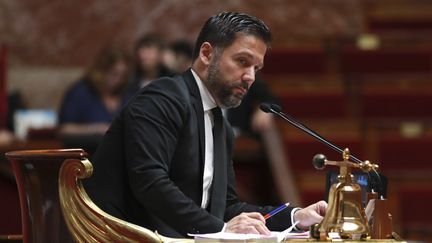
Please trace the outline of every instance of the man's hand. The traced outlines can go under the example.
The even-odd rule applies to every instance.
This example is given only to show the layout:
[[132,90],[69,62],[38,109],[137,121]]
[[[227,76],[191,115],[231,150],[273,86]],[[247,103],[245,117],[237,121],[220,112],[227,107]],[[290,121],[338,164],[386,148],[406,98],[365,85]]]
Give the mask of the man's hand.
[[299,210],[295,212],[294,217],[294,222],[299,221],[297,225],[298,228],[301,229],[307,230],[310,226],[316,223],[320,223],[323,219],[323,217],[325,214],[327,207],[327,203],[324,201],[320,201],[307,207]]
[[265,220],[263,216],[259,213],[255,212],[252,212],[248,213],[242,213],[239,215],[231,219],[226,225],[225,232],[238,233],[249,233],[269,235],[270,233],[269,229],[265,226]]

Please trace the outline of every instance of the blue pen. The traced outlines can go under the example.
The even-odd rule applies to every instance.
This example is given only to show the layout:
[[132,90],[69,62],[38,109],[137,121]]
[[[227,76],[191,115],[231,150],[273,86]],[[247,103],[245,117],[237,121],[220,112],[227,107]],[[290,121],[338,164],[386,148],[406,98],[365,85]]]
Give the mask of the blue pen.
[[283,210],[288,207],[289,203],[286,203],[282,205],[270,212],[265,215],[264,217],[266,220],[271,217]]

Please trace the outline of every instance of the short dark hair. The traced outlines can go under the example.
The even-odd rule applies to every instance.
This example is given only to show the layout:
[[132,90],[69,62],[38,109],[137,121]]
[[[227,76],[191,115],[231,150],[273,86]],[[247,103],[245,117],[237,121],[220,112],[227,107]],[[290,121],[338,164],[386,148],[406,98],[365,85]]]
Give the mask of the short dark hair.
[[155,48],[161,49],[165,48],[165,44],[163,39],[158,35],[153,33],[150,33],[142,35],[137,41],[136,41],[134,49],[136,53],[140,48],[145,47],[157,47]]
[[271,34],[268,28],[262,20],[244,13],[227,12],[223,12],[209,18],[203,26],[195,44],[193,57],[194,61],[198,57],[201,46],[204,42],[208,42],[215,47],[223,49],[231,44],[236,38],[238,33],[241,33],[249,35],[253,35],[262,39],[268,47],[271,41]]
[[178,40],[172,43],[171,42],[170,48],[173,52],[177,54],[182,55],[190,59],[192,58],[193,52],[193,48],[192,44],[188,41],[184,40]]

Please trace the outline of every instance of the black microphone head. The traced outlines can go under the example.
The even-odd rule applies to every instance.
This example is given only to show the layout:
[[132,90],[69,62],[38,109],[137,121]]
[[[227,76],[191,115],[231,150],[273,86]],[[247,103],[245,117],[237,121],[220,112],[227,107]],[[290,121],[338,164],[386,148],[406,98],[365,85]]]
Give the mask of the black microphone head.
[[317,154],[313,157],[312,162],[313,165],[316,169],[321,170],[325,167],[325,164],[326,156],[322,154]]
[[270,104],[266,103],[261,103],[260,108],[261,110],[267,113],[270,113],[272,108]]
[[271,104],[270,106],[273,110],[277,112],[281,112],[282,110],[282,109],[279,105],[275,104]]

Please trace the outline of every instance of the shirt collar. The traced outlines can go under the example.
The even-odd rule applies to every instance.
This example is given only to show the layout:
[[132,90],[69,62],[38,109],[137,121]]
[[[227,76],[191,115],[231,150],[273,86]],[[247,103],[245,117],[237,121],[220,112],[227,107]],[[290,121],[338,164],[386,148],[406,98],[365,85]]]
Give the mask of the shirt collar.
[[204,111],[208,111],[216,107],[217,107],[215,100],[214,100],[209,91],[203,82],[195,72],[195,71],[191,69],[191,71],[194,77],[199,89],[200,94],[202,101],[203,109]]

